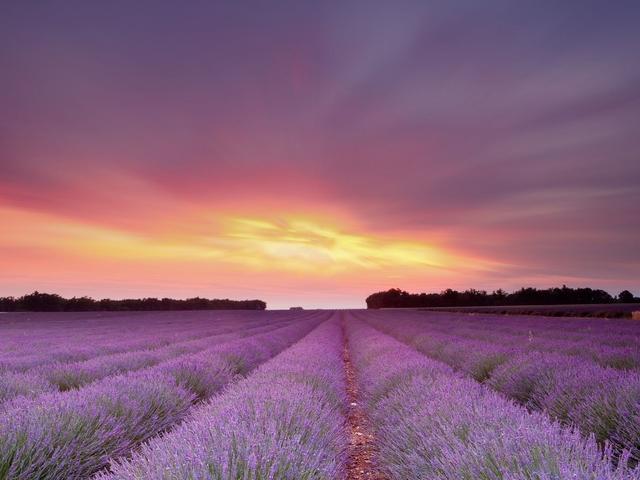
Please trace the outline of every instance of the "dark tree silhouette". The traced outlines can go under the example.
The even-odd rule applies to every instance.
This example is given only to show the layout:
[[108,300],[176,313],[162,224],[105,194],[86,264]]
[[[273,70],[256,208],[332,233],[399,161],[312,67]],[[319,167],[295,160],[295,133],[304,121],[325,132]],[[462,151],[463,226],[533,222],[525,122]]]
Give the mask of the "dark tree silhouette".
[[[428,293],[412,294],[396,288],[370,295],[366,300],[367,308],[404,308],[437,307],[490,306],[545,305],[590,304],[604,304],[613,303],[617,300],[604,290],[587,288],[570,288],[564,285],[560,288],[541,289],[525,287],[509,294],[500,288],[490,294],[483,290],[470,289],[460,292],[449,288],[439,293]],[[617,301],[629,303],[637,301],[631,293],[625,290],[618,295]]]
[[55,294],[42,293],[35,291],[34,293],[18,297],[0,297],[0,311],[96,311],[100,310],[113,311],[126,311],[141,310],[145,311],[164,310],[205,310],[228,309],[259,310],[266,310],[266,302],[259,300],[247,300],[209,299],[197,297],[184,300],[165,298],[161,299],[153,298],[115,300],[109,299],[95,300],[89,297],[75,297],[67,299]]
[[635,299],[634,295],[629,291],[628,290],[624,290],[618,294],[618,300],[623,303],[634,303]]

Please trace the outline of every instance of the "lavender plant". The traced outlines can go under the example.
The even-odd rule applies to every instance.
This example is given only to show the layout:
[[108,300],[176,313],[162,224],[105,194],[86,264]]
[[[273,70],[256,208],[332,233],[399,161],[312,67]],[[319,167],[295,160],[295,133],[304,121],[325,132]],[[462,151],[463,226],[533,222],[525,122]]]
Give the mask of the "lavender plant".
[[[181,421],[195,400],[207,398],[237,377],[237,359],[241,360],[246,373],[250,371],[309,332],[322,318],[301,322],[247,339],[238,340],[203,352],[128,374],[107,378],[79,390],[47,394],[34,399],[20,398],[9,401],[0,419],[0,479],[42,479],[85,478],[107,465],[107,458],[116,458],[129,452],[131,448]],[[265,345],[258,349],[254,348],[257,344]]]
[[159,348],[97,356],[85,361],[65,363],[58,362],[33,368],[23,373],[7,372],[0,372],[0,406],[7,401],[18,396],[34,397],[45,392],[64,391],[81,387],[103,378],[149,367],[165,361],[191,353],[195,353],[229,341],[273,330],[291,322],[291,318],[286,320],[253,326],[249,325],[234,332],[221,334],[207,335],[207,330],[203,330],[203,337],[193,340],[178,342]]
[[624,449],[629,451],[634,462],[640,457],[640,392],[640,372],[606,368],[587,358],[546,351],[530,351],[526,346],[502,345],[500,333],[493,334],[493,342],[460,338],[452,333],[432,332],[428,318],[419,321],[396,314],[392,321],[384,321],[384,316],[367,317],[369,323],[414,347],[421,352],[475,378],[531,409],[544,412],[554,419],[575,427],[585,435],[593,434],[598,442],[608,441],[618,453]]
[[551,422],[545,416],[527,411],[472,380],[459,375],[443,364],[426,358],[407,346],[361,323],[352,322],[348,328],[353,360],[358,371],[368,410],[374,425],[380,450],[378,460],[389,477],[395,479],[429,478],[434,479],[514,479],[558,480],[572,478],[599,480],[640,478],[640,472],[622,467],[615,468],[611,461],[611,453],[608,447],[602,453],[593,438],[582,438],[578,433]]
[[234,385],[211,403],[201,408],[186,422],[164,437],[153,439],[131,458],[111,464],[112,472],[98,475],[101,480],[153,478],[226,479],[281,479],[302,480],[343,478],[345,461],[346,435],[344,424],[345,387],[341,356],[342,340],[339,325],[328,321],[291,348],[265,364],[246,379]]

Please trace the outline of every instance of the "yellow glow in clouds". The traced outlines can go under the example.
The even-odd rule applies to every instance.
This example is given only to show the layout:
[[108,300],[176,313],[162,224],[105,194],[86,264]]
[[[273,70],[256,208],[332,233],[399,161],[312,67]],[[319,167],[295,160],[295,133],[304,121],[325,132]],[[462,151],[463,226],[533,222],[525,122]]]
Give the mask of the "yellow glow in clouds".
[[[312,279],[334,274],[363,279],[387,278],[390,274],[399,276],[460,271],[481,267],[482,262],[471,260],[440,247],[418,241],[384,237],[368,233],[356,233],[310,217],[286,216],[279,218],[253,218],[215,214],[213,224],[211,212],[189,218],[188,225],[169,219],[155,231],[134,231],[87,223],[44,213],[0,208],[0,220],[5,227],[0,238],[1,268],[8,273],[21,276],[36,273],[41,277],[61,275],[59,271],[46,271],[46,267],[36,265],[33,260],[37,256],[61,260],[90,276],[86,260],[90,260],[93,266],[110,265],[114,260],[125,269],[120,273],[132,281],[145,282],[143,270],[136,271],[136,266],[144,264],[171,277],[171,272],[179,271],[195,281],[196,271],[208,270],[206,277],[223,283],[231,274],[249,281],[251,272],[268,274],[281,272],[284,280],[286,272]],[[36,267],[38,272],[28,272]]]
[[[216,244],[246,255],[247,263],[267,267],[314,271],[319,273],[318,268],[327,269],[334,272],[360,267],[366,269],[376,269],[404,267],[410,266],[418,268],[433,267],[443,267],[451,263],[453,259],[442,250],[420,243],[384,239],[360,234],[352,234],[306,219],[292,218],[276,221],[251,218],[231,218],[223,222],[222,240]],[[242,256],[236,259],[242,263]]]

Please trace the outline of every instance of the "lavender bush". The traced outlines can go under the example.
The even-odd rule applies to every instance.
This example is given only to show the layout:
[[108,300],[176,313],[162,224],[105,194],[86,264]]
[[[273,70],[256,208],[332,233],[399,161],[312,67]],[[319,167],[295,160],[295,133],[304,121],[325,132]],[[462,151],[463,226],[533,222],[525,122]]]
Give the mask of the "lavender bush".
[[53,390],[54,386],[40,375],[20,372],[5,372],[0,375],[0,406],[6,401],[19,396],[35,396]]
[[258,317],[255,313],[242,317],[237,317],[235,312],[226,312],[211,319],[211,312],[172,312],[174,317],[161,316],[120,317],[110,318],[113,324],[105,325],[101,330],[100,325],[91,324],[76,326],[73,321],[55,322],[46,319],[50,314],[38,314],[45,317],[37,327],[33,327],[27,322],[18,322],[19,330],[12,335],[8,326],[0,324],[0,332],[4,338],[5,353],[0,354],[0,371],[25,371],[42,365],[83,361],[101,356],[138,350],[157,349],[177,343],[216,334],[232,333],[256,326],[285,321],[294,317],[290,315],[265,315]]
[[175,357],[204,350],[216,345],[252,335],[273,330],[289,323],[290,318],[283,321],[257,325],[249,325],[245,328],[230,333],[207,335],[208,331],[203,331],[203,336],[195,340],[182,341],[160,348],[98,356],[85,361],[65,363],[58,362],[33,368],[23,373],[5,372],[0,372],[0,406],[7,400],[21,395],[33,397],[45,392],[64,391],[74,388],[79,388],[102,378],[152,366]]
[[[79,390],[47,394],[34,399],[20,398],[9,401],[0,419],[0,479],[40,479],[85,478],[105,466],[108,458],[118,457],[130,451],[132,447],[180,421],[195,401],[215,393],[241,373],[251,370],[310,331],[322,318],[304,321],[247,339],[237,340],[185,358],[178,359],[136,372],[107,378]],[[238,371],[237,364],[242,364],[244,370]],[[256,344],[262,344],[263,348],[255,349]]]
[[[508,342],[501,342],[502,334],[494,333],[492,342],[457,337],[453,334],[432,331],[428,316],[420,321],[396,313],[392,321],[385,321],[384,316],[367,317],[369,323],[414,347],[421,352],[437,360],[443,361],[457,370],[468,374],[533,410],[543,411],[555,419],[576,427],[585,435],[593,434],[599,442],[609,441],[617,451],[625,449],[631,452],[632,461],[640,457],[640,373],[603,367],[588,358],[544,351],[530,351],[526,344],[518,347]],[[512,318],[505,318],[505,322],[511,322]]]
[[133,458],[112,464],[112,473],[99,475],[98,479],[184,478],[195,479],[289,479],[294,480],[343,478],[346,442],[344,423],[345,387],[341,356],[342,339],[339,327],[334,321],[324,324],[288,350],[265,364],[249,377],[233,386],[213,402],[201,408],[186,422],[164,437],[154,439],[143,447]]
[[351,322],[348,329],[353,361],[358,371],[368,410],[374,425],[380,450],[379,461],[389,478],[398,479],[428,478],[433,479],[522,479],[557,480],[573,478],[599,480],[640,478],[640,472],[621,467],[616,469],[612,466],[609,449],[602,454],[593,438],[585,439],[577,433],[550,422],[543,414],[531,414],[476,382],[458,375],[448,367],[425,357],[410,348],[362,323]]

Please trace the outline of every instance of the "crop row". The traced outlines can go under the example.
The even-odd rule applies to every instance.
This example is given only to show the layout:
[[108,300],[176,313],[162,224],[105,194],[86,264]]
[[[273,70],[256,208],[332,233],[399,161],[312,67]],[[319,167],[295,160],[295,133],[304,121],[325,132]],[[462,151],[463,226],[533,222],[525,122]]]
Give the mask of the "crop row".
[[396,314],[393,319],[382,316],[367,316],[367,322],[430,357],[443,362],[481,382],[532,410],[543,411],[556,420],[576,427],[585,435],[593,434],[598,442],[609,441],[618,451],[627,449],[636,460],[640,455],[640,373],[635,371],[623,371],[603,367],[583,358],[550,352],[532,352],[501,344],[499,334],[495,335],[493,343],[460,338],[453,335],[434,334],[430,329],[428,317],[419,322],[403,319],[401,314]]
[[[0,368],[20,368],[24,364],[29,368],[29,361],[33,359],[41,359],[61,361],[72,361],[83,360],[97,355],[117,353],[129,350],[160,347],[175,342],[194,338],[203,331],[229,331],[237,326],[230,320],[223,322],[188,322],[179,329],[175,326],[162,328],[151,321],[144,322],[146,329],[132,332],[126,329],[96,338],[74,331],[70,332],[62,338],[47,337],[47,330],[40,333],[30,332],[31,341],[26,345],[19,345],[17,341],[5,339],[6,344],[13,347],[0,356]],[[50,331],[55,333],[55,328],[51,326]]]
[[315,317],[274,331],[223,344],[196,354],[183,357],[135,372],[109,377],[79,390],[45,394],[34,399],[22,397],[10,402],[0,418],[0,479],[24,480],[35,479],[86,478],[106,466],[110,460],[130,453],[132,448],[183,420],[194,403],[207,399],[241,375],[246,374],[302,337],[323,319]]
[[282,322],[275,322],[271,324],[256,326],[252,328],[240,329],[236,332],[210,335],[205,335],[199,339],[179,342],[163,347],[154,349],[138,350],[95,357],[84,361],[65,363],[56,362],[39,366],[25,372],[0,372],[0,406],[6,401],[19,396],[35,396],[48,392],[69,390],[73,388],[79,388],[98,380],[106,377],[153,366],[157,364],[183,355],[196,353],[222,343],[275,329],[282,326]]
[[[495,333],[520,335],[553,340],[582,341],[588,342],[597,339],[602,344],[614,347],[621,347],[640,346],[640,331],[637,322],[627,319],[607,319],[561,318],[549,317],[448,313],[438,312],[402,311],[402,316],[408,318],[423,319],[428,318],[434,327],[454,328],[456,332],[470,331],[483,332],[487,335]],[[391,312],[366,312],[372,315],[389,313]]]
[[549,421],[548,417],[537,413],[530,413],[484,386],[460,375],[444,364],[430,359],[392,338],[362,323],[353,320],[347,327],[353,362],[358,372],[366,408],[373,425],[379,450],[378,464],[388,478],[399,479],[427,478],[434,479],[538,479],[543,480],[577,478],[584,480],[639,479],[640,472],[622,467],[614,468],[608,447],[602,452],[592,438],[585,439],[576,432]]
[[[252,321],[250,316],[239,316],[237,312],[224,312],[219,315],[214,315],[210,312],[171,312],[171,316],[165,312],[145,313],[138,312],[134,313],[124,313],[102,319],[88,319],[60,317],[61,314],[33,313],[16,314],[16,319],[14,323],[1,322],[0,327],[5,341],[0,347],[0,359],[8,355],[17,356],[43,350],[57,350],[64,346],[81,345],[89,343],[93,345],[116,344],[134,339],[148,337],[149,327],[152,327],[157,341],[170,341],[183,336],[185,332],[192,332],[197,329],[209,326],[229,325]],[[38,321],[28,321],[33,315]]]
[[344,426],[345,387],[341,356],[342,337],[337,321],[328,321],[288,350],[262,366],[248,378],[234,385],[212,402],[200,408],[192,417],[167,435],[152,440],[131,458],[111,465],[111,473],[98,476],[103,480],[154,478],[225,479],[335,479],[343,478],[347,438]]
[[[61,340],[57,340],[46,332],[55,332],[55,327],[40,332],[43,339],[39,341],[37,335],[33,332],[28,333],[31,340],[26,347],[16,351],[9,351],[0,357],[0,370],[24,371],[39,365],[54,362],[69,362],[86,360],[98,356],[144,349],[160,348],[176,342],[190,340],[217,333],[228,333],[256,325],[269,323],[270,318],[235,318],[226,311],[222,319],[208,321],[197,316],[196,321],[177,321],[168,327],[163,327],[151,318],[137,319],[140,323],[134,332],[123,327],[119,332],[105,335],[99,339],[91,338],[73,331]],[[288,316],[279,315],[271,320],[277,321],[282,320]],[[12,345],[12,340],[5,338],[4,345]]]
[[[640,346],[615,346],[607,345],[604,341],[607,336],[597,337],[593,335],[584,336],[580,339],[553,338],[543,335],[538,330],[534,335],[533,330],[505,331],[499,328],[494,328],[489,324],[483,326],[483,319],[476,320],[473,326],[462,324],[455,317],[450,320],[441,318],[434,322],[431,316],[419,318],[401,317],[403,321],[414,324],[423,334],[428,334],[432,342],[465,342],[469,343],[480,342],[496,345],[496,350],[518,350],[522,352],[550,352],[579,357],[597,363],[602,366],[625,370],[635,369],[640,370]],[[388,317],[386,321],[394,321]]]
[[[455,336],[491,342],[498,340],[501,344],[533,351],[553,351],[590,359],[602,365],[622,369],[640,368],[640,331],[637,327],[623,336],[613,334],[603,326],[596,328],[583,325],[580,332],[572,332],[568,326],[566,330],[557,330],[558,326],[553,324],[563,320],[539,318],[539,325],[519,323],[520,318],[505,317],[452,314],[428,314],[412,315],[408,312],[402,312],[402,319],[424,323],[427,319],[430,332],[441,333],[455,332]],[[609,320],[610,323],[630,323],[630,320]],[[377,311],[369,316],[380,316]],[[546,331],[545,326],[555,326]],[[586,320],[578,319],[577,325]]]

